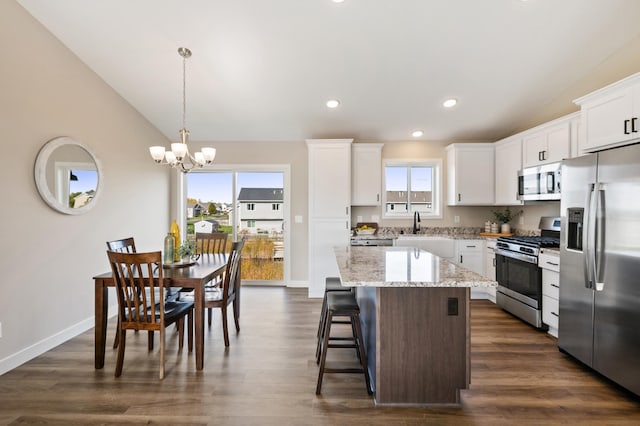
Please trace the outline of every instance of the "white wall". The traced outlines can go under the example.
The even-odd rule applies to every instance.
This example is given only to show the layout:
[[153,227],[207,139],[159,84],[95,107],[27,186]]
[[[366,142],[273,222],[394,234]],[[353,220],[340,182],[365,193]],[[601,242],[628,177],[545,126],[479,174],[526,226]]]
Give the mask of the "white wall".
[[[0,170],[2,242],[0,246],[0,320],[3,334],[0,340],[0,374],[78,333],[93,326],[94,294],[92,277],[109,269],[105,252],[107,240],[134,236],[140,251],[161,250],[163,236],[169,225],[169,172],[152,163],[146,148],[152,144],[168,145],[169,141],[46,30],[13,1],[0,1],[0,50],[4,52],[0,69],[0,144],[4,156]],[[34,179],[34,163],[39,149],[50,139],[61,135],[71,136],[90,147],[102,163],[104,174],[104,191],[94,208],[85,215],[69,216],[51,210],[38,195]]]

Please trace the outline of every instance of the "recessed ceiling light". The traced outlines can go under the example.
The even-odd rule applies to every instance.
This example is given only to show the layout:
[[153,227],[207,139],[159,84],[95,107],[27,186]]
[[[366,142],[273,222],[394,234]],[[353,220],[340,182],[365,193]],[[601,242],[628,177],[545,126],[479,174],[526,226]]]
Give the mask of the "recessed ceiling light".
[[450,108],[456,105],[457,103],[457,99],[453,98],[449,99],[448,99],[443,102],[443,106],[446,108]]
[[333,109],[333,108],[337,108],[340,104],[341,103],[337,100],[333,99],[327,101],[326,104],[327,107]]
[[420,130],[416,130],[412,132],[412,136],[415,138],[422,137],[424,135],[424,131]]
[[331,0],[335,3],[340,3],[344,2],[344,0]]

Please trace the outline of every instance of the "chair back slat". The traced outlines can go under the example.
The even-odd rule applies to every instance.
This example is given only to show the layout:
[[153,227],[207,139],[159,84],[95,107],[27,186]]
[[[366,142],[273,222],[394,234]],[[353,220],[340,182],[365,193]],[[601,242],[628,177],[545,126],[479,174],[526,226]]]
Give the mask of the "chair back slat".
[[223,296],[226,301],[234,295],[236,290],[241,256],[242,251],[244,244],[244,239],[233,243],[229,256],[224,276],[223,287]]
[[[121,323],[127,328],[143,330],[159,329],[164,320],[164,314],[163,303],[157,303],[164,300],[163,276],[161,258],[161,252],[139,253],[132,253],[112,251],[107,251],[113,275],[116,285],[116,291],[120,308],[119,313]],[[158,300],[156,300],[156,290],[158,294]]]
[[226,251],[227,240],[228,234],[224,233],[196,233],[196,254],[224,254]]

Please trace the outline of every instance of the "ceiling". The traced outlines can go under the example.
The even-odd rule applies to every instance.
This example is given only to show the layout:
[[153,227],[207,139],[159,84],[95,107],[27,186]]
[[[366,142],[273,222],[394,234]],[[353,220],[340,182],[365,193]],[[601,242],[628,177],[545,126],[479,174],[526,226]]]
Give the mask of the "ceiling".
[[[423,140],[497,140],[514,132],[533,113],[561,100],[571,107],[571,98],[561,99],[566,88],[587,77],[598,65],[640,36],[640,0],[346,0],[339,4],[326,0],[17,0],[34,17],[171,140],[176,140],[182,124],[182,59],[176,50],[183,45],[194,53],[187,63],[187,127],[195,141],[298,141],[310,138],[346,137],[370,141],[410,140],[412,130],[423,129]],[[444,109],[441,103],[450,96],[459,100],[454,108]],[[341,106],[328,110],[325,101],[339,98]]]

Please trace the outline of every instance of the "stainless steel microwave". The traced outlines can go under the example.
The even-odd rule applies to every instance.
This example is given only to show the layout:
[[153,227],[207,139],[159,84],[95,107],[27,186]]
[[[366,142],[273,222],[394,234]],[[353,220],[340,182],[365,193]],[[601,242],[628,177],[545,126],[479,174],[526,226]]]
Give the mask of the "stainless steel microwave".
[[520,171],[518,177],[518,191],[520,200],[560,200],[561,192],[561,163],[557,162],[540,166],[525,168]]

